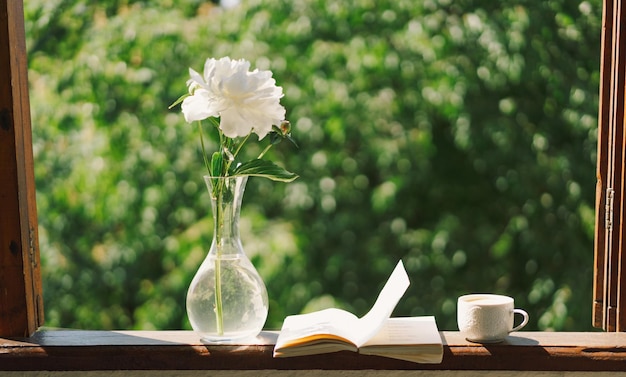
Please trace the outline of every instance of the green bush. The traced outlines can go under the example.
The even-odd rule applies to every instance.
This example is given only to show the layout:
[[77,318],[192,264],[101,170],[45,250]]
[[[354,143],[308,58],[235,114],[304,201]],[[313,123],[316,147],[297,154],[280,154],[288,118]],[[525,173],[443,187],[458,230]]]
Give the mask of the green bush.
[[487,291],[509,294],[531,314],[530,329],[590,330],[601,1],[466,1],[462,0],[250,1],[228,10],[198,1],[26,1],[35,156],[47,325],[64,327],[168,329],[189,328],[184,309],[185,292],[210,243],[211,219],[197,136],[177,109],[166,108],[186,90],[187,68],[201,69],[206,57],[246,58],[259,69],[270,69],[285,92],[284,103],[299,149],[284,143],[272,151],[275,160],[302,176],[290,185],[251,178],[244,198],[243,243],[267,283],[270,299],[269,328],[279,328],[284,316],[332,304],[364,315],[398,259],[403,259],[413,283],[394,314],[398,315],[436,315],[440,329],[455,329],[455,298],[462,293]]

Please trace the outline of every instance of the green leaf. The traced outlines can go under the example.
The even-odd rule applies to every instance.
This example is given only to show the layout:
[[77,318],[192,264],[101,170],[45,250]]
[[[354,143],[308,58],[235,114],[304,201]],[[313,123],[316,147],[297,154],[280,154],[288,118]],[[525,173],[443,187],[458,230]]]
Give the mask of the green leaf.
[[172,109],[175,106],[183,102],[184,99],[189,96],[188,92],[180,97],[173,103],[168,107],[168,109]]
[[280,127],[273,125],[269,135],[270,139],[270,143],[273,145],[279,144],[284,139],[288,140],[298,149],[298,145],[292,137],[290,131],[291,127],[289,121],[283,121]]
[[210,172],[211,176],[216,177],[222,176],[223,170],[223,157],[221,153],[219,152],[215,152],[212,154],[211,163],[211,168]]
[[287,135],[286,133],[285,138],[288,140],[297,148],[299,148],[298,144],[296,142],[292,137],[290,133],[288,134]]
[[233,175],[244,175],[264,177],[276,181],[287,182],[291,182],[298,178],[297,174],[290,172],[270,161],[264,160],[256,159],[244,163],[240,165],[234,170]]
[[270,144],[275,145],[280,143],[283,139],[282,135],[277,132],[272,131],[272,132],[269,133],[270,143]]

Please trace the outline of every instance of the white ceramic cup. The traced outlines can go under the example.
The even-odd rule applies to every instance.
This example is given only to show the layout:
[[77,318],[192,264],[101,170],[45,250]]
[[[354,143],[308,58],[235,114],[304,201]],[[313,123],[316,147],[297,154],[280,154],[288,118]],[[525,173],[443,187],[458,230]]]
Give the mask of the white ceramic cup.
[[[525,326],[528,322],[529,318],[528,314],[524,310],[514,308],[514,299],[507,296],[491,294],[472,294],[459,297],[457,304],[457,321],[460,333],[469,341],[483,343],[495,343],[503,341],[508,335],[511,332],[519,330]],[[523,320],[518,326],[514,327],[514,317],[515,313],[519,314],[523,316]]]

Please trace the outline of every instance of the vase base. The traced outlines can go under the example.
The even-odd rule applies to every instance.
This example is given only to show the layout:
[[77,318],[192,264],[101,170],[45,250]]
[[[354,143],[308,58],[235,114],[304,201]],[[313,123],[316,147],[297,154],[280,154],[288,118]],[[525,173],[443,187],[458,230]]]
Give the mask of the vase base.
[[203,336],[200,333],[201,337],[201,341],[203,344],[214,345],[243,344],[247,344],[255,341],[259,337],[256,335],[247,335],[236,337],[229,337]]

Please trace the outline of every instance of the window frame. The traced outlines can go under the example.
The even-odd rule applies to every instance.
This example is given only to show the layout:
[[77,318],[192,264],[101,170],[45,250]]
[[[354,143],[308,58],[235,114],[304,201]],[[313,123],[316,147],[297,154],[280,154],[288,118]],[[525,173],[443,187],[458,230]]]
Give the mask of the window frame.
[[[452,373],[452,371],[477,371],[472,376],[487,374],[488,376],[501,375],[503,370],[511,370],[505,376],[519,375],[534,376],[537,371],[589,371],[624,372],[626,333],[601,333],[520,332],[511,334],[504,343],[482,344],[468,342],[459,332],[440,332],[443,345],[443,361],[439,364],[422,364],[346,351],[286,358],[273,358],[273,350],[278,332],[264,331],[256,339],[229,344],[203,343],[193,331],[104,331],[56,330],[38,332],[33,338],[0,340],[0,374],[4,371],[46,371],[46,376],[55,374],[51,371],[63,371],[64,375],[72,371],[124,371],[124,376],[147,376],[133,371],[168,371],[191,371],[190,376],[228,376],[236,374],[248,376],[317,376],[321,374],[328,376],[424,376],[415,370],[431,370],[426,375],[467,376],[467,372]],[[182,372],[175,372],[176,376],[188,376]]]
[[[32,336],[44,322],[37,222],[31,128],[23,6],[23,0],[0,0],[0,205],[3,209],[0,219],[0,337]],[[624,230],[622,224],[626,209],[625,168],[624,114],[626,83],[626,35],[621,26],[626,24],[626,8],[622,7],[621,0],[604,0],[603,5],[603,23],[600,96],[598,123],[598,150],[594,254],[593,325],[608,331],[626,331],[626,290],[620,289],[625,286],[626,260],[623,256]]]
[[601,63],[601,78],[599,95],[597,165],[596,208],[594,251],[593,322],[594,326],[610,332],[617,331],[626,331],[626,292],[623,288],[626,282],[626,266],[624,256],[624,235],[625,229],[623,225],[626,208],[625,202],[626,188],[624,184],[626,156],[624,152],[626,144],[624,129],[624,116],[626,84],[626,33],[623,29],[626,21],[626,7],[622,6],[621,0],[605,0],[603,6],[603,25]]
[[43,301],[40,266],[31,129],[23,6],[22,0],[0,0],[0,207],[3,213],[0,217],[0,336],[17,336],[32,335],[43,323]]

